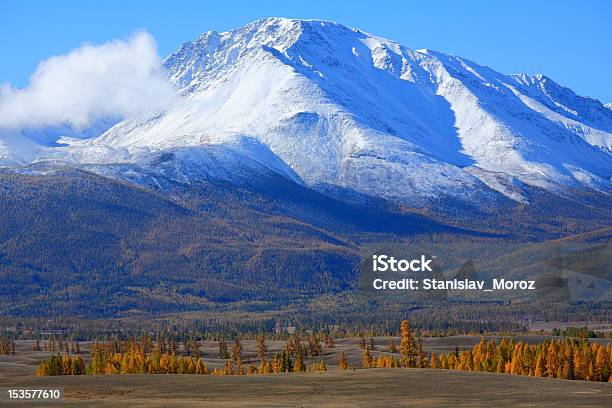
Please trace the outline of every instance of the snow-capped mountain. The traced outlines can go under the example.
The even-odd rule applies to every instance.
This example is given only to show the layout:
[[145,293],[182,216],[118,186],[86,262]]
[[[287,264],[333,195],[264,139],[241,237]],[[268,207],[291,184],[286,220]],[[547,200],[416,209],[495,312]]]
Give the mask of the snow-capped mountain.
[[[36,159],[67,161],[121,177],[123,171],[148,171],[184,181],[207,177],[226,179],[256,177],[260,170],[272,171],[319,191],[349,191],[415,205],[433,197],[447,196],[468,200],[486,200],[500,193],[517,201],[524,201],[523,190],[527,185],[557,191],[566,187],[595,189],[609,194],[612,189],[612,111],[596,100],[579,96],[542,75],[505,75],[465,59],[428,50],[412,50],[388,40],[332,22],[270,18],[225,33],[207,32],[192,42],[186,42],[164,61],[169,79],[184,97],[171,109],[128,118],[91,139],[63,138],[53,147],[22,146],[14,141],[15,135],[0,135],[0,164],[26,164]],[[107,165],[115,166],[112,171],[101,170]]]

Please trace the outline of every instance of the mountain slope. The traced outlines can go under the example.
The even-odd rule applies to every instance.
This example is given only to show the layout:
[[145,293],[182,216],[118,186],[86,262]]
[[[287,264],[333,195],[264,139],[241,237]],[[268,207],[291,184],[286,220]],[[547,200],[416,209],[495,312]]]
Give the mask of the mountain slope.
[[[413,51],[393,42],[336,23],[267,18],[225,33],[208,32],[164,60],[169,79],[183,96],[171,109],[115,120],[103,120],[80,132],[61,127],[12,133],[0,130],[0,167],[0,204],[0,310],[4,315],[55,316],[61,313],[94,316],[214,310],[222,305],[244,311],[278,310],[292,302],[302,312],[304,302],[342,292],[339,297],[355,295],[360,258],[369,250],[439,247],[441,257],[481,261],[480,272],[510,278],[538,276],[552,267],[553,283],[563,278],[578,290],[562,301],[608,301],[610,290],[610,276],[590,274],[588,270],[559,271],[558,265],[607,254],[598,245],[609,242],[612,159],[612,110],[595,100],[578,96],[543,76],[504,75],[470,61],[428,50]],[[594,250],[573,255],[565,249],[597,240]],[[352,305],[347,314],[370,309]],[[548,240],[562,238],[574,241],[557,243]],[[485,303],[486,312],[498,313]]]
[[39,316],[68,314],[106,316],[130,312],[152,313],[205,308],[219,302],[284,302],[318,294],[344,291],[355,286],[360,242],[376,237],[396,237],[425,233],[481,234],[447,226],[417,214],[402,214],[358,208],[311,191],[272,172],[249,187],[238,187],[228,182],[203,182],[189,186],[166,179],[164,192],[70,168],[52,169],[39,166],[29,169],[29,174],[0,171],[0,308],[1,314]]
[[[481,269],[485,274],[495,270],[509,278],[524,275],[526,266],[534,277],[544,272],[528,258],[506,257],[504,263],[496,260],[515,248],[531,248],[542,259],[559,253],[545,247],[552,242],[545,239],[581,233],[566,240],[569,248],[578,248],[577,241],[598,245],[609,241],[609,230],[592,231],[610,224],[610,212],[585,204],[552,202],[560,207],[547,208],[533,197],[534,206],[502,207],[499,214],[478,214],[477,226],[471,217],[455,227],[426,215],[374,203],[368,207],[351,205],[314,192],[271,171],[260,173],[257,181],[245,186],[217,180],[186,184],[140,169],[137,184],[100,176],[84,170],[36,165],[19,172],[0,170],[0,314],[8,316],[46,316],[73,315],[92,317],[211,310],[225,305],[240,310],[264,310],[327,295],[354,296],[359,285],[358,270],[364,254],[370,250],[421,248],[436,251],[446,262],[477,258],[492,265]],[[584,278],[605,280],[579,300],[583,301],[600,300],[602,291],[609,290],[609,277],[602,270],[599,275]],[[583,286],[572,284],[575,292]]]

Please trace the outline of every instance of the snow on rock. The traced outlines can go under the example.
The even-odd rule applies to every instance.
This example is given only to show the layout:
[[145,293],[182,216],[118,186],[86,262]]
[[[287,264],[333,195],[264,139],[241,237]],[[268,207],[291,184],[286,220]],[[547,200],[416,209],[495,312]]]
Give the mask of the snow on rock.
[[155,166],[167,173],[169,164],[156,163],[155,158],[171,152],[179,179],[206,177],[232,178],[231,173],[246,176],[255,168],[264,168],[316,189],[336,187],[418,206],[431,197],[449,196],[470,200],[486,200],[494,191],[522,202],[521,186],[528,185],[554,190],[564,186],[596,188],[609,193],[612,173],[612,111],[596,100],[579,96],[542,75],[504,75],[464,59],[428,50],[415,51],[388,40],[332,22],[268,18],[225,33],[207,32],[192,42],[186,42],[164,61],[170,82],[185,96],[170,110],[132,117],[116,124],[97,138],[82,140],[70,137],[62,140],[66,146],[50,147],[46,156],[99,167],[108,164],[141,164],[154,171]]

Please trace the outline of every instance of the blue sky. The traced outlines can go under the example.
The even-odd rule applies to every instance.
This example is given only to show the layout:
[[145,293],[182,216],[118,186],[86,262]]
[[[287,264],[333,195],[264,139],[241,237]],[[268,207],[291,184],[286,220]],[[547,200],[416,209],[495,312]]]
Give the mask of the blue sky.
[[258,18],[273,16],[334,20],[397,41],[411,49],[427,48],[462,56],[505,73],[543,73],[580,94],[597,98],[605,102],[612,102],[612,1],[597,1],[418,1],[305,1],[299,2],[287,1],[145,1],[111,0],[103,2],[0,0],[0,83],[10,83],[15,86],[25,86],[39,61],[53,55],[62,54],[86,42],[100,43],[117,38],[125,38],[138,29],[146,29],[156,38],[162,57],[173,51],[183,42],[193,39],[203,32],[211,30],[222,31],[243,25]]

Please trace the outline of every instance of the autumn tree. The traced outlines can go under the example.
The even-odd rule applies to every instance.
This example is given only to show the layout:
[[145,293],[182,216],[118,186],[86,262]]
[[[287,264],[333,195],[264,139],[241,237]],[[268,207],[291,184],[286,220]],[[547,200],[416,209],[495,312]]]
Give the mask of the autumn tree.
[[328,334],[328,335],[325,336],[325,347],[330,348],[335,348],[335,344],[334,340],[332,336]]
[[594,373],[595,371],[594,380],[597,381],[606,381],[610,376],[610,359],[606,352],[605,347],[600,345],[597,350],[595,359],[594,364]]
[[360,337],[360,349],[363,350],[365,349],[367,345],[366,340],[364,334],[361,334]]
[[220,359],[224,359],[225,360],[230,358],[226,342],[223,340],[222,339],[219,343],[219,353]]
[[402,356],[402,362],[405,367],[414,367],[414,347],[415,349],[414,340],[411,331],[410,323],[406,320],[402,320],[400,328],[401,339],[400,348],[400,352]]
[[295,359],[292,370],[294,372],[301,372],[306,370],[306,366],[304,365],[304,361],[303,354],[299,352]]
[[346,370],[348,369],[348,365],[346,357],[345,352],[341,352],[338,365],[341,370]]
[[233,362],[230,360],[225,363],[225,365],[223,373],[225,375],[233,375],[234,373]]
[[437,368],[442,368],[439,360],[436,354],[435,353],[431,353],[430,360],[430,368],[439,369]]
[[281,372],[282,364],[281,356],[277,353],[274,356],[272,366],[272,373],[274,373],[276,374]]
[[416,348],[416,367],[420,368],[424,368],[425,366],[425,355],[421,336],[419,333],[417,337]]
[[369,347],[367,346],[363,349],[362,356],[362,367],[365,368],[371,368],[372,366],[372,358]]
[[612,363],[610,359],[611,345],[605,346],[595,342],[589,342],[585,339],[573,339],[545,341],[537,345],[511,341],[508,343],[505,339],[497,345],[491,340],[487,342],[482,338],[480,343],[471,349],[439,356],[439,363],[434,362],[437,357],[434,353],[430,358],[430,367],[437,366],[459,370],[492,372],[543,377],[597,381],[609,381]]
[[308,347],[309,355],[312,357],[319,356],[321,351],[319,339],[316,337],[317,336],[313,334],[308,337]]
[[242,356],[242,345],[239,340],[237,337],[232,347],[231,357],[236,363]]
[[267,351],[267,347],[265,343],[265,337],[264,335],[260,335],[257,339],[257,356],[260,362],[259,370],[259,373],[266,373],[267,369],[266,355]]

